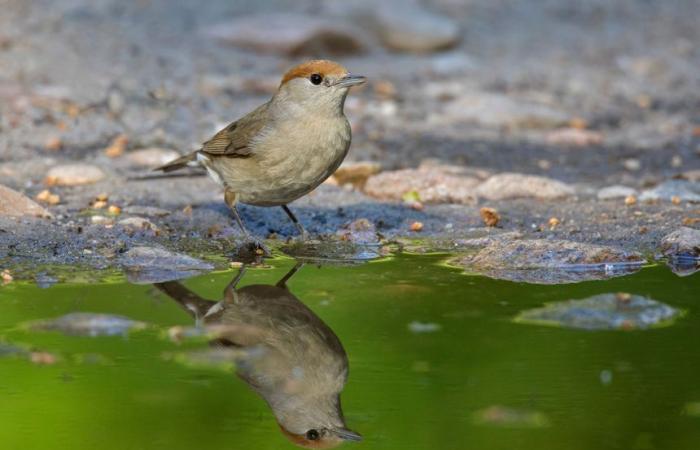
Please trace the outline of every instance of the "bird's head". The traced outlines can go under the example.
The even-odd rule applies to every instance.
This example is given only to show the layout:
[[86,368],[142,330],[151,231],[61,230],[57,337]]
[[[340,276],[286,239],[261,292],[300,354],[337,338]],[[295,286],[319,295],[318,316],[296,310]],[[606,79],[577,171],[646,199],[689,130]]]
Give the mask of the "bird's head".
[[347,441],[361,441],[362,437],[357,433],[346,428],[340,403],[339,395],[331,393],[315,393],[311,395],[297,395],[291,402],[284,406],[284,402],[279,402],[280,409],[273,408],[282,432],[292,443],[305,448],[318,449],[334,448]]
[[301,434],[294,433],[287,430],[281,426],[282,433],[293,443],[303,448],[318,449],[327,449],[334,448],[346,441],[362,441],[362,436],[355,432],[344,428],[312,428]]
[[346,68],[339,64],[328,60],[313,60],[298,65],[290,69],[284,75],[274,101],[306,110],[313,110],[318,112],[331,111],[342,112],[344,101],[350,87],[363,84],[367,79],[363,76],[349,74]]

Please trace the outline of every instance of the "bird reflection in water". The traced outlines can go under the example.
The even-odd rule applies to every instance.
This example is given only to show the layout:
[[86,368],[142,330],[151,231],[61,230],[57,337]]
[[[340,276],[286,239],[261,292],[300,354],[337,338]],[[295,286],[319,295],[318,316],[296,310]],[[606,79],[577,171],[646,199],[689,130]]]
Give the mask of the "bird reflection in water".
[[333,448],[345,441],[360,441],[362,436],[346,428],[339,397],[348,377],[348,359],[339,339],[323,321],[290,292],[286,283],[303,265],[299,262],[275,285],[252,285],[236,288],[245,272],[245,266],[225,289],[223,299],[217,302],[203,299],[177,281],[154,284],[157,288],[173,299],[195,318],[197,325],[213,331],[210,346],[234,349],[237,374],[268,403],[285,437],[296,444],[308,448]]

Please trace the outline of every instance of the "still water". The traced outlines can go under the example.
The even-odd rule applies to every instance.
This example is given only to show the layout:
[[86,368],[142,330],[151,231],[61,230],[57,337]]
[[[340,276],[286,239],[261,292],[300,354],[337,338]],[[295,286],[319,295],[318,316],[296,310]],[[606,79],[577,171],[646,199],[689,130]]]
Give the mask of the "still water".
[[[342,448],[397,449],[700,449],[700,275],[678,277],[660,265],[617,279],[551,286],[509,282],[465,274],[444,264],[444,256],[400,256],[352,266],[300,266],[291,259],[268,260],[269,266],[227,271],[154,285],[129,284],[119,275],[100,283],[64,282],[41,290],[33,283],[15,281],[0,289],[0,449],[295,449],[294,442],[316,447],[341,443]],[[650,329],[590,330],[517,322],[519,314],[550,303],[620,292],[651,298],[680,312],[675,320]],[[72,315],[58,323],[44,321],[77,312],[111,314],[138,321],[130,333],[115,319],[105,325],[112,335],[101,335],[87,316]]]

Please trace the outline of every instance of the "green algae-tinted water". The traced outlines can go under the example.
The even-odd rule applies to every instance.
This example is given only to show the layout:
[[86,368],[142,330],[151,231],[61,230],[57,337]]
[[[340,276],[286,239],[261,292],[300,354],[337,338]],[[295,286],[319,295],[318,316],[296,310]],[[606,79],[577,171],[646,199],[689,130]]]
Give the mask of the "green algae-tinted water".
[[[679,278],[663,267],[650,267],[627,277],[557,286],[521,284],[465,275],[442,264],[443,258],[432,256],[403,256],[355,266],[305,266],[288,281],[288,289],[336,334],[348,355],[350,374],[341,398],[347,427],[363,435],[364,441],[343,443],[344,448],[397,449],[698,449],[700,440],[700,275]],[[272,449],[295,448],[281,433],[269,406],[244,381],[227,370],[187,365],[165,356],[195,344],[178,345],[163,337],[171,326],[193,324],[193,318],[173,300],[154,287],[120,282],[105,284],[60,284],[44,290],[18,281],[0,288],[0,347],[48,352],[58,360],[42,365],[24,356],[0,356],[0,449]],[[621,291],[647,296],[686,312],[670,326],[645,330],[589,331],[515,323],[511,320],[524,310],[539,307],[545,303]],[[28,330],[25,322],[81,311],[116,314],[152,324],[149,328],[124,336],[84,337]],[[190,278],[182,283],[202,297],[218,300],[235,271]],[[290,260],[272,260],[272,268],[248,269],[239,286],[276,283],[295,263]]]

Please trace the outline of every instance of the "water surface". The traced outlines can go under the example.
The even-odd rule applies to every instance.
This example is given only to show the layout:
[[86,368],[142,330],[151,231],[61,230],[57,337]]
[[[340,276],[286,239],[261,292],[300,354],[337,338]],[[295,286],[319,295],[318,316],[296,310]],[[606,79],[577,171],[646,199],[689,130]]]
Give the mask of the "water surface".
[[[700,447],[700,354],[699,275],[679,278],[663,267],[651,267],[626,277],[556,286],[530,285],[468,275],[444,265],[441,256],[401,256],[353,266],[304,266],[287,281],[288,291],[337,337],[347,355],[349,377],[341,395],[346,427],[363,435],[363,442],[345,442],[342,448],[403,449],[695,449]],[[213,348],[204,340],[177,344],[167,337],[172,326],[192,327],[198,317],[156,286],[130,284],[121,278],[98,284],[64,283],[44,289],[19,281],[0,287],[0,351],[0,441],[6,449],[268,449],[295,448],[283,434],[263,396],[229,368],[183,363],[182,353]],[[595,331],[517,323],[512,320],[520,313],[548,303],[621,291],[648,297],[685,312],[672,325],[644,330]],[[118,314],[150,325],[126,335],[88,337],[34,330],[26,323],[77,312]],[[180,285],[203,299],[220,300],[236,269],[187,279]],[[253,285],[275,285],[296,263],[290,259],[270,260],[270,268],[249,268],[235,289]],[[10,356],[10,348],[22,350]]]

